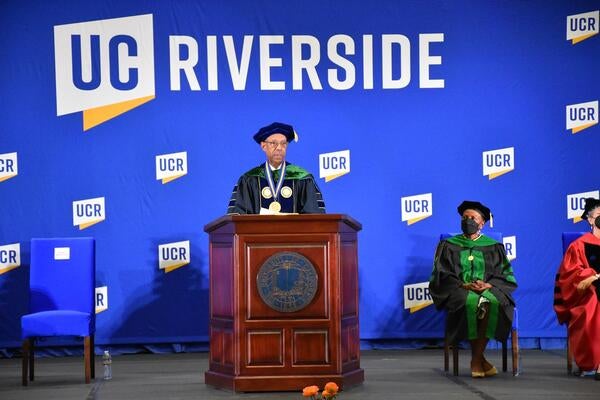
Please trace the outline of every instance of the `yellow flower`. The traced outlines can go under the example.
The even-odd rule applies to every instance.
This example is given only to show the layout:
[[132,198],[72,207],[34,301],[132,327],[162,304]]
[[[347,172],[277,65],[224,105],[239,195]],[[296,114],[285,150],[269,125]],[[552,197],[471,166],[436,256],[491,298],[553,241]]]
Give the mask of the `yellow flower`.
[[308,386],[303,389],[303,396],[306,397],[311,397],[316,395],[319,391],[319,387],[317,386]]
[[334,382],[328,382],[325,386],[324,390],[324,394],[326,392],[332,395],[334,395],[338,393],[339,389],[338,385]]

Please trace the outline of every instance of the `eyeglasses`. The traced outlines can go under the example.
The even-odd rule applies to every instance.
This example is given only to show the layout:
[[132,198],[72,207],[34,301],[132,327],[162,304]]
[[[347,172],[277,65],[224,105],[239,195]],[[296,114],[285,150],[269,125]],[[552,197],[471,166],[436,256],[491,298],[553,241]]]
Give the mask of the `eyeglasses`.
[[284,149],[287,148],[287,147],[289,143],[287,142],[276,142],[266,141],[263,143],[266,143],[271,149],[275,149],[280,146]]

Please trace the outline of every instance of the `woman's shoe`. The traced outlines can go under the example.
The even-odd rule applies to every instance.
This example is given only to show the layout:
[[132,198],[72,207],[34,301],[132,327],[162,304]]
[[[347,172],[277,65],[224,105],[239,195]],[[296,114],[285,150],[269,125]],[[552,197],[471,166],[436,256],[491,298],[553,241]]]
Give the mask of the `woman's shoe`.
[[495,375],[498,374],[498,371],[495,366],[492,366],[492,367],[484,372],[485,377],[490,377]]
[[574,373],[574,375],[582,378],[589,377],[595,377],[596,373],[597,373],[596,370],[581,370],[581,369],[576,373]]
[[471,374],[472,378],[484,378],[486,376],[485,373],[486,372],[476,371],[471,371]]

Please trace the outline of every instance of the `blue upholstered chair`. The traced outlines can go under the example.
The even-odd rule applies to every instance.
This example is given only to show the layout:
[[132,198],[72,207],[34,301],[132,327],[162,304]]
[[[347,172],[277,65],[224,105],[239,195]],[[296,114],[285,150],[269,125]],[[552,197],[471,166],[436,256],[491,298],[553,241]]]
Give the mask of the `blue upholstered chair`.
[[[511,329],[512,370],[513,376],[517,376],[519,373],[519,355],[518,332],[518,311],[516,306],[514,309],[513,321]],[[459,368],[459,347],[458,343],[449,343],[448,338],[444,334],[444,369],[447,373],[449,370],[449,351],[452,347],[453,365],[453,375],[457,376]],[[502,371],[507,372],[507,341],[505,340],[501,341],[502,351]],[[501,243],[503,242],[503,235],[499,232],[484,232],[485,235]],[[440,241],[456,235],[459,233],[444,233],[440,235]]]
[[[563,255],[565,254],[570,244],[581,236],[587,232],[562,232],[562,243]],[[572,373],[573,359],[573,355],[569,343],[568,330],[567,332],[567,370],[570,375]],[[558,273],[556,278],[558,279]]]
[[91,238],[54,238],[50,239],[31,239],[30,287],[30,314],[22,316],[21,321],[23,344],[22,383],[25,387],[28,383],[27,374],[32,382],[34,379],[34,345],[36,337],[61,336],[84,336],[85,383],[89,383],[95,374],[93,357],[95,324],[94,294],[95,288],[95,240]]

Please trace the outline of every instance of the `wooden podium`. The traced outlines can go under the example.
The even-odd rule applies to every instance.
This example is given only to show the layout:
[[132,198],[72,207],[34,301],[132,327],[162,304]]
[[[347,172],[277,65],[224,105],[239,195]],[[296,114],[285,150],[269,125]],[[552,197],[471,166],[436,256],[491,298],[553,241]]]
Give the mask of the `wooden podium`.
[[210,345],[209,370],[205,372],[205,384],[242,392],[265,391],[294,391],[310,385],[317,385],[322,389],[327,381],[334,381],[342,388],[361,383],[364,379],[364,371],[360,368],[357,233],[362,228],[360,223],[347,216],[338,214],[306,214],[277,216],[255,215],[223,216],[204,227],[210,238]]

